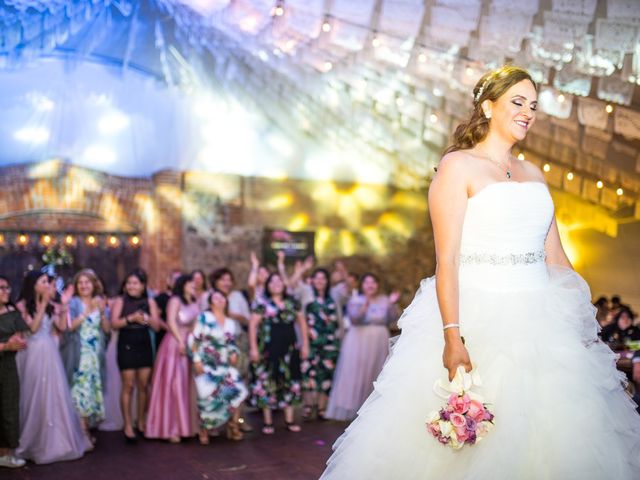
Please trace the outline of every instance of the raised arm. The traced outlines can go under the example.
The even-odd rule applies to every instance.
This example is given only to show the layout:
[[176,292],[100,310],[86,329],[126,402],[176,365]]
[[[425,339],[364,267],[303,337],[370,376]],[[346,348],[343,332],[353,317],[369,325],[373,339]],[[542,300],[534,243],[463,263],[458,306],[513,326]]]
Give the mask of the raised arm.
[[250,318],[248,331],[250,351],[250,358],[252,362],[257,362],[259,359],[259,354],[257,338],[257,334],[259,325],[262,320],[262,316],[258,313],[253,313]]
[[[433,229],[436,254],[436,290],[439,307],[444,327],[459,323],[459,262],[462,227],[468,199],[465,163],[463,155],[455,152],[443,158],[429,189],[429,210]],[[443,356],[443,364],[449,372],[449,380],[453,379],[458,366],[463,365],[468,372],[472,367],[468,353],[462,341],[459,327],[444,329],[445,346]]]

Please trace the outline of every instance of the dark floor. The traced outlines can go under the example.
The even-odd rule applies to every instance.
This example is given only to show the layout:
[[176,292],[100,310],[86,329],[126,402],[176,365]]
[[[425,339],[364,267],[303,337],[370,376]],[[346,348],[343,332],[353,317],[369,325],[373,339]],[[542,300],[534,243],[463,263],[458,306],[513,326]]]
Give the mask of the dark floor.
[[[345,428],[346,424],[335,422],[312,422],[302,424],[303,430],[297,434],[286,432],[281,417],[275,416],[276,433],[271,436],[262,435],[256,427],[256,432],[248,434],[242,442],[231,442],[224,437],[212,438],[209,446],[201,446],[195,438],[175,445],[160,441],[140,441],[135,445],[126,445],[121,432],[97,432],[98,443],[95,450],[78,460],[47,465],[36,465],[31,463],[19,470],[0,469],[0,478],[22,479],[111,480],[126,480],[131,479],[148,480],[176,479],[235,480],[311,480],[319,477],[330,454],[332,444]],[[249,418],[254,426],[260,427],[259,417],[255,413]]]

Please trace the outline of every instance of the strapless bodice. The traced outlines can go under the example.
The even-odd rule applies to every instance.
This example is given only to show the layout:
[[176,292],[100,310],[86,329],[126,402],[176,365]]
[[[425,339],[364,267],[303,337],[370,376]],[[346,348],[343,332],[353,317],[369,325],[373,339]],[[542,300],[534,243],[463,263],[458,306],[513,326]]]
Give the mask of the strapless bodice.
[[469,199],[463,225],[460,252],[460,283],[469,283],[485,288],[505,290],[537,287],[548,280],[544,251],[545,241],[554,213],[553,203],[546,185],[540,182],[501,182],[490,184]]

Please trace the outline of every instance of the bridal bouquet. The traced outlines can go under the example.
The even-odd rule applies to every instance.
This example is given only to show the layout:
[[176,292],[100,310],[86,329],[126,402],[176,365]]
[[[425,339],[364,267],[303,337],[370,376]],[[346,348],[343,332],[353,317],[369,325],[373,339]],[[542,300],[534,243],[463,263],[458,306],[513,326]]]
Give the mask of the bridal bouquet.
[[428,417],[426,424],[428,432],[442,444],[447,445],[455,449],[460,449],[466,444],[472,445],[481,440],[493,427],[494,416],[483,402],[481,396],[471,391],[473,386],[480,386],[481,382],[477,373],[467,373],[460,366],[453,381],[448,386],[441,381],[437,381],[434,389],[438,395],[447,398],[445,394],[449,394],[446,405],[439,410],[431,412]]

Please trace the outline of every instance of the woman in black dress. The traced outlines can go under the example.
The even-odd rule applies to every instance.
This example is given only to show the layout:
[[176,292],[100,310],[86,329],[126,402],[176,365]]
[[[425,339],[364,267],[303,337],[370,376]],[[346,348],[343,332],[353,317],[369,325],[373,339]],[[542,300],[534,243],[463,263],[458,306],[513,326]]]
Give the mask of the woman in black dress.
[[115,300],[111,314],[112,327],[119,330],[117,358],[122,380],[121,403],[124,425],[124,434],[128,442],[134,442],[136,438],[133,428],[131,410],[131,398],[134,386],[137,385],[137,425],[140,432],[144,431],[145,420],[148,396],[148,389],[153,361],[152,341],[150,329],[157,331],[159,327],[159,317],[157,305],[153,299],[148,297],[147,290],[147,276],[142,270],[134,270],[125,279],[120,297]]
[[15,309],[10,300],[11,287],[6,277],[0,275],[0,467],[15,468],[24,466],[25,461],[13,455],[13,450],[18,447],[20,430],[19,419],[19,381],[16,364],[16,352],[27,347],[27,343],[21,332],[30,331],[20,313]]

